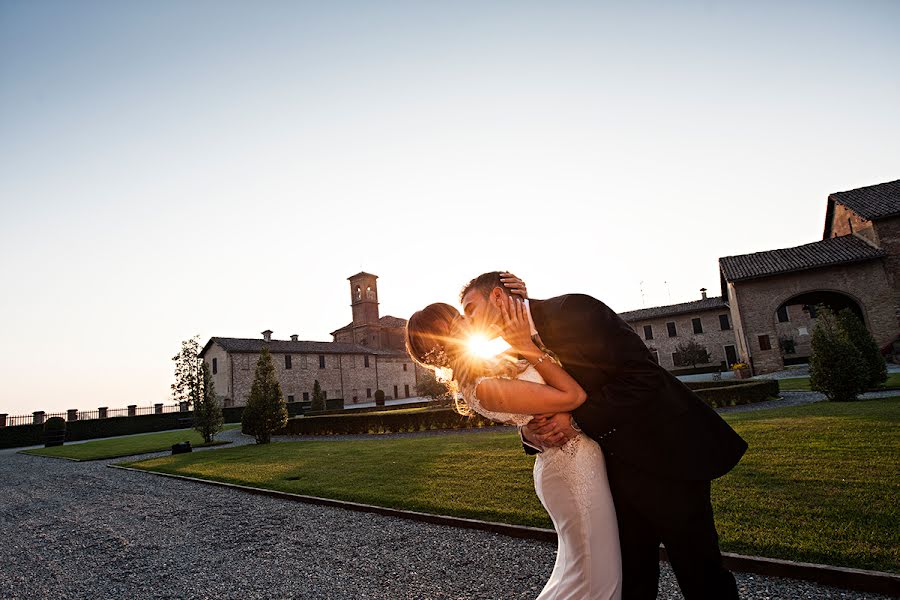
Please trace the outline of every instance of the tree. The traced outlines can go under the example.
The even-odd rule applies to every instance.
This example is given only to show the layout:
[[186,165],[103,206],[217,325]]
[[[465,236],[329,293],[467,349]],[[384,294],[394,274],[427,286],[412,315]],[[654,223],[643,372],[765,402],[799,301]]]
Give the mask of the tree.
[[437,381],[433,371],[429,369],[424,371],[423,375],[416,384],[416,394],[419,396],[427,396],[437,400],[441,400],[449,398],[450,394],[450,390],[447,384]]
[[313,389],[311,409],[313,411],[322,411],[326,409],[326,400],[324,392],[322,390],[318,380],[315,380]]
[[846,334],[849,340],[860,353],[865,365],[865,384],[867,389],[878,387],[886,381],[887,377],[886,363],[874,339],[863,322],[852,310],[846,308],[837,313],[837,321],[839,326]]
[[209,365],[204,360],[201,367],[202,381],[202,393],[194,405],[194,429],[202,435],[206,443],[211,443],[214,439],[215,435],[222,430],[224,422],[221,405],[217,397]]
[[200,397],[203,383],[201,368],[202,360],[199,356],[200,349],[199,336],[195,336],[182,342],[182,347],[180,352],[171,359],[175,362],[175,383],[171,385],[173,401],[180,403],[187,403],[188,407],[193,406]]
[[376,406],[385,406],[385,394],[383,390],[377,389],[374,394],[375,402]]
[[254,436],[258,444],[270,443],[272,433],[286,425],[288,416],[286,404],[283,397],[281,388],[276,376],[274,364],[270,353],[267,347],[263,347],[255,372],[254,379],[242,418],[242,429],[244,433]]
[[676,345],[675,350],[681,364],[679,366],[691,365],[693,369],[699,364],[708,364],[711,359],[711,355],[709,351],[692,337],[687,340]]
[[824,392],[830,401],[852,401],[866,388],[867,376],[866,366],[862,354],[853,344],[845,329],[841,327],[835,314],[829,308],[819,307],[817,311],[816,324],[812,338],[812,353],[809,366],[811,390]]

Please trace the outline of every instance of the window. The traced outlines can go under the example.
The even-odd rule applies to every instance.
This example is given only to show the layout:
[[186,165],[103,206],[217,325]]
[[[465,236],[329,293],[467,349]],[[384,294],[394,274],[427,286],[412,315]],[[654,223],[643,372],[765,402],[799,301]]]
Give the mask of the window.
[[371,388],[367,388],[366,391],[366,396],[367,398],[371,398],[372,396]]
[[212,372],[213,374],[217,374],[217,358],[213,358],[212,361]]
[[771,346],[770,339],[768,335],[759,335],[758,339],[760,350],[770,350]]
[[783,354],[787,355],[796,353],[796,349],[795,342],[793,338],[784,337],[779,339],[779,345],[781,350]]
[[308,402],[309,400],[309,392],[303,392],[302,397],[304,402]]
[[802,309],[808,312],[810,318],[813,319],[817,318],[817,307],[813,305],[805,305]]
[[403,371],[407,371],[407,366],[409,366],[405,363],[403,363]]
[[666,324],[668,335],[668,337],[677,337],[677,332],[675,322],[667,322]]
[[683,367],[688,366],[683,359],[681,353],[677,352],[672,352],[673,363],[674,367]]
[[288,395],[287,400],[288,403],[292,403],[295,401],[294,397],[295,399],[294,395]]
[[719,317],[720,329],[723,331],[732,329],[731,327],[728,314],[720,314]]
[[323,399],[327,399],[327,391],[322,389]]
[[306,355],[301,355],[301,368],[303,369],[307,369],[308,367],[308,360]]
[[702,322],[700,318],[693,318],[692,320],[693,334],[703,334]]
[[781,305],[777,310],[777,318],[779,323],[789,322],[789,317],[787,307],[786,305]]
[[364,355],[364,367],[369,369],[370,365],[369,355]]
[[392,397],[397,398],[398,396],[398,387],[399,386],[395,385],[393,387],[394,396]]
[[644,335],[644,339],[647,340],[652,340],[653,338],[653,333],[652,326],[650,325],[645,325],[643,328]]
[[410,394],[409,390],[409,386],[407,383],[405,386],[404,384],[405,397],[408,398],[409,398]]
[[651,353],[651,357],[655,363],[659,364],[659,354],[657,350],[651,350],[650,353]]
[[290,355],[285,355],[284,358],[285,365],[285,369],[288,370],[292,368],[292,356]]
[[319,362],[319,369],[325,369],[325,355],[320,355],[318,356]]

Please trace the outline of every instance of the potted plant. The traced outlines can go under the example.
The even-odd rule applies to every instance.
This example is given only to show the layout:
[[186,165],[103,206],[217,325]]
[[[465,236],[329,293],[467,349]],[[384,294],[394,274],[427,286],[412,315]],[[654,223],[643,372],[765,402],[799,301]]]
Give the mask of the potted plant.
[[733,370],[737,379],[748,379],[752,376],[751,374],[751,370],[748,364],[741,362],[732,365],[731,369]]

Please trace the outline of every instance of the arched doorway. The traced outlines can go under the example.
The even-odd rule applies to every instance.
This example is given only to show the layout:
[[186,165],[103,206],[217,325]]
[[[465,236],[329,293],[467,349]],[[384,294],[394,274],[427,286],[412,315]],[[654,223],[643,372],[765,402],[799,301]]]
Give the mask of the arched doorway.
[[847,294],[829,290],[816,290],[795,295],[784,301],[776,310],[774,316],[774,323],[777,336],[777,343],[785,366],[807,363],[811,353],[811,340],[818,308],[824,306],[836,312],[849,308],[865,323],[864,313],[858,302]]

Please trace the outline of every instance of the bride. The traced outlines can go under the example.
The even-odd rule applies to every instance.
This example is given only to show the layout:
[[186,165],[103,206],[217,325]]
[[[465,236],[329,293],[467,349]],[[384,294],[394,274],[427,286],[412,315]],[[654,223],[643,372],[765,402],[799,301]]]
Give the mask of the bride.
[[[492,420],[520,426],[527,424],[535,414],[569,412],[581,405],[586,397],[584,390],[555,360],[532,341],[529,320],[523,301],[508,296],[503,312],[503,338],[511,347],[511,351],[492,359],[479,359],[466,350],[471,327],[454,307],[442,303],[432,304],[411,316],[407,328],[407,347],[410,355],[422,365],[435,371],[448,370],[457,389],[457,410],[464,414],[478,413]],[[553,572],[537,600],[592,599],[621,599],[621,560],[615,511],[607,479],[603,454],[598,444],[586,435],[580,433],[559,448],[550,448],[537,455],[534,467],[534,482],[537,495],[550,516],[558,536],[558,550]]]

